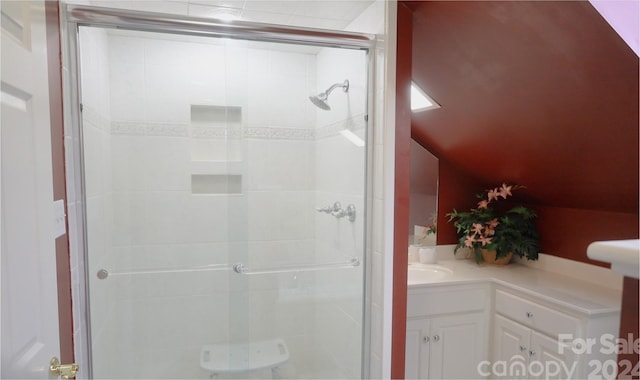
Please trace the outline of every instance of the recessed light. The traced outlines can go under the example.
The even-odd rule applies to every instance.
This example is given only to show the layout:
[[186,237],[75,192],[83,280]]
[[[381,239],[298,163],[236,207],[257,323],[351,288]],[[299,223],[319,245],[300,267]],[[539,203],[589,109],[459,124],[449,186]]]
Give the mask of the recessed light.
[[411,108],[412,112],[416,112],[428,110],[433,109],[440,108],[440,105],[437,103],[430,97],[419,87],[413,82],[411,82]]

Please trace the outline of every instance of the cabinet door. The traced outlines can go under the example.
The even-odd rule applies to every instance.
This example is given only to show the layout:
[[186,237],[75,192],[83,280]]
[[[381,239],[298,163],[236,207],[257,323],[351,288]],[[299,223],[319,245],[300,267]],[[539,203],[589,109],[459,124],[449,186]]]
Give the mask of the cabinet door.
[[480,362],[487,359],[486,351],[487,341],[484,313],[469,313],[431,318],[431,346],[429,374],[429,379],[474,379],[482,377],[477,369]]
[[524,326],[511,320],[496,314],[494,317],[494,324],[492,354],[492,369],[496,370],[492,374],[492,378],[527,378],[527,367],[530,348],[530,340],[531,330]]
[[571,346],[563,343],[559,343],[556,339],[553,339],[532,330],[531,337],[531,353],[529,367],[529,372],[530,378],[539,379],[569,379],[576,378],[578,367],[578,359]]
[[407,320],[406,337],[405,366],[405,379],[428,379],[429,358],[430,344],[430,337],[429,333],[430,321],[426,318],[420,319]]

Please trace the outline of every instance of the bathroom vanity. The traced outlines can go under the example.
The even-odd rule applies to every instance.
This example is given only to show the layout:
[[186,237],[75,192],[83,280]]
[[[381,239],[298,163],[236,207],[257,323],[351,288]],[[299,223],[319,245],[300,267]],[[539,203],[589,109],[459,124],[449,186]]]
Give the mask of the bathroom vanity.
[[488,356],[487,348],[491,298],[489,283],[480,284],[434,284],[409,290],[407,305],[407,322],[405,378],[413,379],[472,378],[476,372],[476,365]]
[[[613,348],[619,330],[621,292],[619,288],[620,279],[607,269],[543,255],[548,267],[516,263],[505,266],[479,265],[469,260],[439,260],[436,266],[412,263],[409,267],[405,376],[409,379],[516,378],[615,378],[617,354]],[[603,280],[609,287],[584,280],[585,278]]]

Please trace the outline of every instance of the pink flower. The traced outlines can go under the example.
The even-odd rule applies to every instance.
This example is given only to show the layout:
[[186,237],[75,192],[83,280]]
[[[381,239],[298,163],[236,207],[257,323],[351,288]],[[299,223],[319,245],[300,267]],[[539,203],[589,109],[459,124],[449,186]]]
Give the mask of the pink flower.
[[488,225],[489,228],[493,229],[499,225],[500,224],[497,218],[495,218],[489,222]]
[[498,194],[499,196],[498,188],[495,188],[488,191],[488,202],[490,202],[493,200],[498,200]]
[[477,240],[480,242],[481,242],[483,247],[491,243],[492,239],[492,238],[484,236]]
[[493,236],[495,233],[495,229],[490,227],[490,226],[485,227],[484,236]]
[[504,182],[499,190],[498,195],[503,197],[505,199],[509,196],[513,195],[512,194],[511,192],[512,186],[509,185],[508,187]]
[[478,234],[481,235],[482,233],[483,228],[482,224],[477,223],[473,223],[472,230],[473,232]]
[[483,200],[479,202],[477,208],[480,209],[487,209],[489,203],[487,200]]
[[464,243],[465,246],[471,248],[473,245],[474,239],[471,235],[467,235],[465,240]]

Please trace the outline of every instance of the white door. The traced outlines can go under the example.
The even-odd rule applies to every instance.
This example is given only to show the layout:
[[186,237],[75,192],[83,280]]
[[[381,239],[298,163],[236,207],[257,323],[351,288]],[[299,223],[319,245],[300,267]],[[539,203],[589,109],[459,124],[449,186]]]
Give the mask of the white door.
[[431,337],[429,379],[474,379],[482,377],[477,368],[480,362],[487,359],[484,344],[487,339],[484,335],[484,313],[470,313],[455,315],[447,315],[431,319]]
[[527,378],[527,372],[526,367],[528,363],[529,351],[531,350],[530,343],[531,330],[520,324],[496,314],[494,317],[494,333],[492,349],[492,363],[500,363],[495,366],[496,372],[493,373],[493,378],[514,378],[523,379]]
[[2,291],[1,296],[1,378],[49,379],[48,365],[51,358],[59,355],[59,344],[55,252],[51,149],[44,1],[2,1],[0,2],[1,18],[1,123],[0,144],[1,170],[0,203],[1,253],[0,258]]
[[578,359],[571,346],[565,343],[561,343],[554,339],[533,331],[531,335],[531,353],[530,362],[536,362],[536,365],[530,363],[529,368],[530,372],[529,377],[533,379],[572,379],[577,378],[577,373]]
[[405,368],[405,379],[428,379],[429,361],[430,330],[428,318],[407,320],[406,333]]

